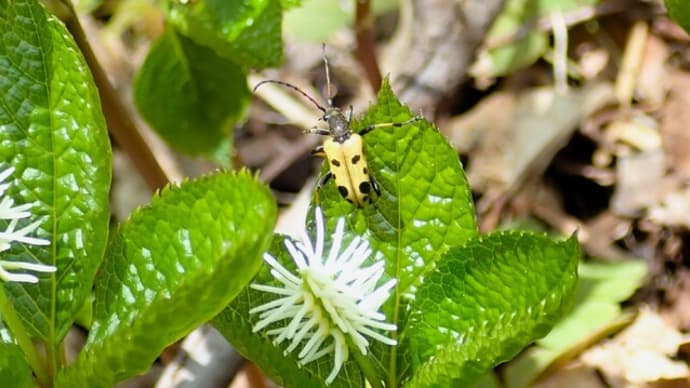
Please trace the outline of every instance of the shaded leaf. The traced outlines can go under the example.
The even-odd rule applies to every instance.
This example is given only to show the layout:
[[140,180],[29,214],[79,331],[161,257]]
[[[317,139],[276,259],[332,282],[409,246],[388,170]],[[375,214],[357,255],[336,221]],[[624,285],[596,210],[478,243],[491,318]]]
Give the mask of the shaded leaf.
[[0,341],[0,380],[4,386],[10,386],[14,388],[31,388],[35,387],[31,371],[24,358],[23,354],[18,346],[12,343]]
[[665,0],[665,4],[668,10],[669,15],[682,27],[690,34],[690,1],[686,0]]
[[142,115],[167,142],[178,150],[190,154],[204,154],[210,157],[218,148],[227,148],[227,142],[231,138],[234,125],[243,114],[250,96],[246,81],[246,75],[240,66],[217,55],[213,50],[199,45],[169,28],[152,47],[136,78],[134,86],[134,99],[138,109]]

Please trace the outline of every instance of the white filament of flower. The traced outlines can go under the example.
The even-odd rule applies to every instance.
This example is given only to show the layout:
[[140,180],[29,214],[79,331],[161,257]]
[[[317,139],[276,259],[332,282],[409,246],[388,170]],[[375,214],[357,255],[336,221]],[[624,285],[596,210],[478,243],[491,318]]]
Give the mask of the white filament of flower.
[[278,295],[278,298],[249,310],[251,314],[260,313],[259,320],[252,329],[256,332],[274,323],[289,320],[288,324],[265,331],[270,336],[274,336],[274,343],[279,344],[286,340],[290,342],[284,353],[293,352],[301,343],[306,342],[298,354],[300,366],[330,354],[334,357],[333,367],[325,382],[331,384],[349,357],[348,337],[363,355],[367,354],[369,344],[368,337],[390,346],[395,346],[397,342],[375,330],[396,331],[396,325],[385,322],[386,316],[378,311],[388,298],[397,280],[392,279],[376,289],[377,284],[384,273],[384,261],[380,260],[368,267],[361,267],[372,252],[367,241],[357,235],[340,254],[344,233],[345,218],[338,219],[330,251],[324,259],[325,232],[323,214],[318,206],[315,211],[316,240],[313,246],[305,231],[301,242],[293,243],[286,238],[285,245],[297,267],[297,273],[293,274],[268,253],[264,254],[264,260],[270,267],[272,276],[281,283],[281,287],[261,284],[251,284],[253,289]]
[[[0,231],[0,252],[6,251],[10,249],[14,243],[21,243],[31,245],[49,245],[50,241],[43,239],[28,236],[32,233],[40,226],[41,221],[37,221],[16,230],[19,220],[27,218],[32,215],[29,210],[33,207],[33,204],[24,204],[15,206],[13,199],[5,194],[10,185],[4,181],[14,172],[14,167],[9,167],[0,173],[0,220],[9,220],[9,223],[5,231]],[[35,275],[22,273],[14,273],[8,271],[12,270],[21,269],[39,272],[55,272],[57,267],[37,263],[14,261],[0,260],[0,280],[8,282],[20,282],[37,283],[38,279]]]

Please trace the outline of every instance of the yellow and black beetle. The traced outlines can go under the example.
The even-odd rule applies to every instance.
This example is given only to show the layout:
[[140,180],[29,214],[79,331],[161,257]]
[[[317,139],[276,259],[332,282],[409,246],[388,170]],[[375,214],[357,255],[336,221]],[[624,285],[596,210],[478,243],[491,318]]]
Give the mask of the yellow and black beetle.
[[328,129],[315,127],[305,131],[307,133],[329,136],[324,143],[313,150],[312,154],[326,157],[329,164],[329,172],[320,179],[317,185],[317,191],[321,189],[330,179],[334,178],[337,189],[341,196],[357,207],[361,207],[372,201],[371,194],[372,190],[380,196],[380,188],[370,173],[366,158],[363,151],[363,143],[362,136],[377,128],[386,127],[400,127],[422,119],[417,116],[402,122],[379,123],[366,126],[359,133],[354,133],[350,127],[352,116],[352,105],[347,118],[341,109],[333,106],[330,90],[330,79],[328,63],[325,54],[323,58],[326,74],[328,107],[324,107],[313,98],[297,87],[286,82],[275,80],[265,80],[260,82],[254,87],[254,91],[264,83],[273,83],[293,89],[313,103],[323,114],[320,119],[327,123]]

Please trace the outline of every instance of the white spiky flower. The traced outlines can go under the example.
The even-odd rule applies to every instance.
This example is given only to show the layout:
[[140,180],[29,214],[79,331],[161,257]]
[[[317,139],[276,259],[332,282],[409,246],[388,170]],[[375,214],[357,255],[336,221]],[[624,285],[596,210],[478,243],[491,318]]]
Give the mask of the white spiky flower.
[[[10,249],[13,243],[20,243],[32,245],[47,245],[51,242],[47,240],[28,236],[37,229],[41,222],[37,221],[16,230],[19,220],[30,217],[31,213],[28,211],[32,208],[33,204],[24,204],[15,206],[13,199],[4,194],[11,185],[4,182],[14,171],[14,167],[9,167],[0,173],[0,220],[9,220],[9,223],[5,231],[0,232],[0,253]],[[39,272],[55,272],[57,267],[36,263],[0,260],[0,280],[7,282],[21,282],[35,283],[39,280],[35,275],[23,273],[13,273],[8,271],[20,269]]]
[[268,335],[275,336],[274,343],[279,344],[286,340],[291,342],[285,350],[286,354],[295,350],[302,342],[306,341],[298,355],[299,363],[303,365],[330,354],[334,356],[333,368],[325,381],[327,385],[333,382],[349,355],[348,338],[363,355],[367,354],[369,343],[367,337],[394,347],[397,342],[376,330],[395,331],[396,325],[385,322],[386,316],[378,311],[388,298],[396,282],[394,278],[377,288],[377,284],[384,273],[384,260],[379,261],[367,267],[362,266],[372,252],[367,241],[357,235],[344,250],[340,252],[344,236],[345,218],[338,219],[329,254],[324,258],[325,235],[323,213],[318,206],[315,211],[316,240],[313,245],[307,234],[303,233],[302,242],[293,243],[285,238],[285,245],[296,265],[297,271],[293,274],[268,253],[264,254],[264,260],[271,268],[271,275],[280,283],[281,287],[252,283],[251,288],[279,296],[280,297],[250,310],[250,314],[260,313],[259,320],[252,329],[256,332],[274,323],[282,323],[280,327],[267,330]]

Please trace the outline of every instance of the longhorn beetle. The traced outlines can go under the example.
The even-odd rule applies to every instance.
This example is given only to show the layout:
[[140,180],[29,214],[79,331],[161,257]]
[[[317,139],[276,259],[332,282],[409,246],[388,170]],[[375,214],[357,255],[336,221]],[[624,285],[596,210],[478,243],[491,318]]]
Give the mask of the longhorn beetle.
[[254,92],[262,85],[268,83],[274,83],[294,90],[314,104],[323,114],[320,119],[327,123],[328,129],[316,127],[304,131],[304,133],[316,134],[330,137],[312,151],[313,155],[326,157],[329,164],[329,171],[319,181],[317,185],[317,192],[332,178],[334,178],[337,189],[341,196],[357,207],[361,207],[372,201],[371,194],[372,189],[377,195],[380,195],[380,188],[370,173],[366,158],[363,152],[363,144],[362,137],[374,129],[385,127],[400,127],[422,119],[417,116],[402,122],[393,122],[373,124],[365,127],[358,133],[353,133],[350,124],[352,117],[352,105],[347,118],[341,109],[333,106],[328,60],[324,52],[323,59],[326,77],[327,97],[327,107],[322,106],[312,97],[298,87],[286,82],[275,80],[266,80],[259,82],[254,88]]

